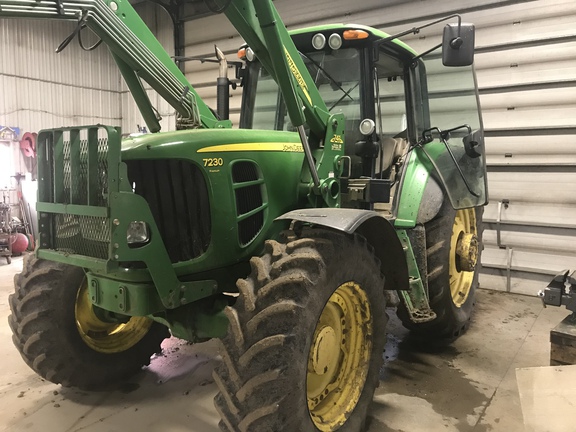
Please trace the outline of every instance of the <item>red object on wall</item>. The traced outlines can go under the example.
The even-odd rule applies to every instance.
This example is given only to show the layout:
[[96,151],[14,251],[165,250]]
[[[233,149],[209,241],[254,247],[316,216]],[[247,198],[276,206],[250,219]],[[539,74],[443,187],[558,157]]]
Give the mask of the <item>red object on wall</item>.
[[21,254],[23,252],[28,248],[29,242],[28,237],[25,235],[21,233],[11,234],[12,246],[12,253],[15,255]]
[[22,153],[27,157],[35,157],[36,153],[36,142],[37,134],[35,133],[26,132],[23,136],[21,142],[20,140],[20,145]]

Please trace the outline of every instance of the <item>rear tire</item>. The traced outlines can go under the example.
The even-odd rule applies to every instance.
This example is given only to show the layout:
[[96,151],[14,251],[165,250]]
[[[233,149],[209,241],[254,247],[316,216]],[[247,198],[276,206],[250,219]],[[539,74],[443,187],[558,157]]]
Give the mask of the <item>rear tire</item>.
[[[425,224],[429,299],[430,306],[437,316],[433,321],[422,323],[415,323],[411,321],[402,301],[398,308],[398,316],[405,327],[411,330],[414,334],[437,340],[452,341],[456,339],[468,329],[475,302],[475,292],[478,286],[478,277],[481,266],[480,261],[482,249],[482,235],[483,229],[481,220],[484,207],[454,211],[449,201],[445,200],[438,214],[432,220]],[[459,237],[466,233],[476,235],[478,241],[476,265],[473,271],[464,271],[455,264],[455,245]]]
[[222,418],[220,426],[223,431],[339,431],[358,432],[363,428],[367,410],[378,382],[385,340],[385,327],[387,320],[380,264],[363,237],[345,235],[325,230],[305,230],[302,236],[285,244],[267,240],[265,256],[251,259],[252,273],[247,279],[237,281],[240,294],[235,307],[225,310],[231,322],[227,336],[223,339],[222,362],[215,370],[214,377],[220,391],[214,402]]
[[[137,333],[138,341],[127,330],[121,339],[110,339],[111,335],[88,332],[89,337],[82,333],[77,314],[83,283],[85,286],[85,275],[82,268],[39,259],[32,255],[27,255],[24,260],[23,272],[15,276],[15,293],[9,296],[9,302],[12,314],[7,318],[13,333],[13,342],[24,360],[34,371],[47,380],[65,387],[75,387],[83,389],[94,389],[108,386],[133,375],[150,362],[151,355],[161,350],[160,344],[169,334],[167,328],[155,322],[146,323],[138,321],[144,325],[143,330]],[[127,327],[115,326],[116,335],[120,334]],[[134,317],[125,326],[129,326],[133,319],[146,320],[146,318]],[[119,342],[111,348],[105,342]],[[104,322],[95,323],[106,326]]]

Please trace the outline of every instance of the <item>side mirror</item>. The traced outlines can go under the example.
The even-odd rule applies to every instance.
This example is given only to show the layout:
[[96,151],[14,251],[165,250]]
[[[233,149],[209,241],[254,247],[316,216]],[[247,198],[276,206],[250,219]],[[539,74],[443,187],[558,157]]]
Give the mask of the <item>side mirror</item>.
[[461,23],[463,24],[449,24],[444,27],[442,46],[442,61],[445,66],[467,66],[472,65],[474,58],[475,28],[473,24]]

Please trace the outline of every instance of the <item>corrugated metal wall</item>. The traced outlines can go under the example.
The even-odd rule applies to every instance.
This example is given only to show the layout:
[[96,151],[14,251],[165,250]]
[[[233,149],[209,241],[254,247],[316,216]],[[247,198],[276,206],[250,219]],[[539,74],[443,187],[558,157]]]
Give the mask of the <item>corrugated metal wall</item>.
[[[119,125],[121,120],[120,91],[120,75],[105,47],[101,46],[93,52],[84,52],[74,40],[61,54],[55,54],[55,49],[74,29],[75,23],[38,20],[0,19],[0,125],[19,127],[22,131],[36,132],[41,129],[66,125],[75,125],[99,123]],[[86,34],[86,44],[93,42],[93,35]]]
[[[576,269],[576,186],[576,16],[576,0],[502,1],[493,0],[425,1],[389,1],[384,8],[380,0],[366,0],[362,2],[286,0],[277,0],[275,4],[289,28],[332,22],[352,22],[374,26],[391,33],[456,12],[461,13],[464,21],[476,23],[476,63],[486,134],[486,143],[491,203],[485,209],[485,247],[481,283],[484,287],[533,295],[550,280],[550,276],[566,268]],[[214,42],[232,58],[242,41],[223,16],[214,16],[189,22],[186,27],[186,56],[213,56]],[[215,106],[215,79],[217,71],[213,64],[186,63],[186,72],[189,79],[211,106]],[[417,50],[426,49],[440,39],[441,25],[404,39]],[[231,99],[232,119],[237,125],[241,94],[236,90]]]
[[[24,131],[36,132],[44,128],[100,123],[121,126],[124,133],[137,132],[137,126],[145,125],[139,112],[112,58],[104,44],[90,52],[83,51],[74,39],[62,53],[56,54],[55,49],[75,28],[75,23],[59,21],[8,19],[0,19],[0,125],[15,126]],[[142,3],[134,6],[169,53],[173,52],[172,21],[161,8],[151,3]],[[163,118],[161,122],[164,131],[176,128],[174,110],[150,88],[149,96]],[[88,30],[84,30],[84,41],[86,45],[92,44],[95,38]]]

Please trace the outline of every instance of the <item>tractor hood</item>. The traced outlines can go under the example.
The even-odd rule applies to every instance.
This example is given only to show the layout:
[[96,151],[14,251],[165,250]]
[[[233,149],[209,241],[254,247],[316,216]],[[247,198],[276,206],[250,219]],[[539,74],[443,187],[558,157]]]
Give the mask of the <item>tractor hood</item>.
[[199,153],[244,151],[242,152],[260,151],[303,152],[299,139],[298,134],[293,132],[239,129],[194,129],[178,131],[149,134],[124,139],[122,143],[122,156],[123,160],[142,159],[171,158],[190,158]]

